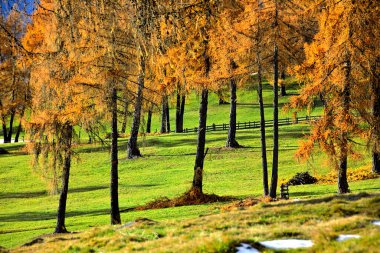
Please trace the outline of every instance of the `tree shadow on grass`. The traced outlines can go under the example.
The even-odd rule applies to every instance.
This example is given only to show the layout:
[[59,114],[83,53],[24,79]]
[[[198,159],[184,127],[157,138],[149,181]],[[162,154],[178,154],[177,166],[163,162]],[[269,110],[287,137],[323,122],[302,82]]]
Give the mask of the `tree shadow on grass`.
[[[13,222],[34,221],[52,220],[56,219],[57,212],[53,211],[45,212],[39,211],[36,211],[32,212],[23,212],[15,213],[7,215],[0,215],[0,222]],[[91,210],[81,211],[68,211],[66,214],[66,218],[74,217],[79,216],[92,216],[105,215],[109,214],[110,210],[108,208],[106,209]]]
[[[298,205],[313,204],[317,204],[330,202],[334,200],[338,200],[355,201],[359,200],[363,198],[378,197],[380,196],[380,194],[369,194],[364,192],[364,193],[353,194],[343,195],[337,195],[325,197],[310,199],[306,200],[302,200],[294,202],[286,201],[286,202],[267,204],[263,205],[263,207],[272,207],[276,206],[280,207],[283,206]],[[307,192],[304,194],[311,195],[317,195],[316,193],[312,192]]]
[[[18,192],[0,193],[0,199],[15,199],[34,198],[43,197],[48,196],[48,195],[47,191],[43,190],[44,191],[26,192]],[[86,187],[81,187],[69,189],[69,193],[80,193],[105,189],[109,188],[107,187],[109,186],[88,186]]]

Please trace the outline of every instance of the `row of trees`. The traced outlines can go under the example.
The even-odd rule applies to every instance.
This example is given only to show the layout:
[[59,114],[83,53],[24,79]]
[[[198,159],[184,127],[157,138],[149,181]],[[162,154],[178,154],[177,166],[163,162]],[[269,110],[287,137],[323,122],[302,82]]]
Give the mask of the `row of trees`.
[[[111,207],[111,224],[121,223],[118,199],[118,126],[120,116],[124,133],[128,114],[134,115],[127,150],[127,157],[131,159],[142,156],[137,143],[143,111],[148,112],[148,133],[153,109],[162,107],[162,133],[170,131],[168,104],[170,94],[176,94],[176,132],[182,132],[186,94],[193,89],[200,94],[198,138],[193,180],[190,192],[195,197],[202,197],[204,159],[205,155],[208,96],[210,91],[220,94],[227,83],[230,87],[231,99],[230,125],[226,146],[233,148],[240,147],[236,137],[236,92],[238,84],[251,79],[257,81],[261,120],[263,195],[276,198],[278,175],[279,141],[278,116],[278,91],[285,93],[280,80],[284,79],[285,71],[292,72],[303,84],[300,95],[292,99],[290,106],[295,109],[311,107],[316,99],[322,99],[325,107],[322,119],[313,125],[310,137],[296,154],[302,158],[309,158],[316,142],[331,158],[338,168],[338,187],[341,194],[349,191],[346,174],[348,156],[354,153],[354,138],[364,138],[373,152],[374,171],[380,172],[379,151],[380,86],[379,79],[379,5],[375,2],[345,0],[341,1],[223,0],[190,0],[185,2],[169,0],[101,0],[89,1],[67,0],[40,0],[30,19],[21,18],[23,13],[16,5],[7,18],[1,17],[1,38],[5,46],[1,47],[1,71],[6,74],[1,81],[1,113],[4,127],[8,118],[12,121],[16,113],[22,118],[26,109],[31,112],[23,122],[30,137],[29,151],[34,154],[34,162],[52,182],[53,188],[57,190],[59,174],[62,179],[56,233],[66,232],[65,215],[71,161],[78,128],[85,130],[91,138],[97,138],[106,121],[111,129],[111,179],[110,185]],[[273,82],[273,155],[271,180],[269,185],[263,93],[263,83],[265,79]],[[131,103],[134,107],[130,114],[127,108]],[[6,131],[3,136],[13,136]]]

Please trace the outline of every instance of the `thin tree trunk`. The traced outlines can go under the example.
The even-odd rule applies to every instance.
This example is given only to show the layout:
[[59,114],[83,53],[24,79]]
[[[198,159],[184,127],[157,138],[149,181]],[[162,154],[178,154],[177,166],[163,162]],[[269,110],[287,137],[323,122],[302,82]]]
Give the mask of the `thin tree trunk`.
[[184,115],[185,109],[186,95],[182,95],[181,104],[180,119],[180,131],[183,132],[184,122]]
[[140,56],[140,72],[138,80],[138,88],[136,100],[135,105],[133,120],[132,126],[131,133],[128,143],[128,159],[132,159],[137,157],[141,157],[141,155],[137,142],[140,124],[141,112],[143,96],[144,83],[145,75],[145,60],[144,56]]
[[[207,116],[208,98],[208,89],[203,87],[201,95],[201,99],[199,113],[198,139],[197,140],[197,149],[194,169],[194,173],[191,192],[192,191],[194,195],[199,195],[203,194],[203,170],[205,155],[206,133]],[[204,62],[205,77],[208,79],[211,67],[211,63],[210,58],[208,54],[208,34],[206,30],[205,37],[203,42],[204,46],[203,58]],[[210,0],[205,0],[203,1],[206,11],[206,24],[208,24],[211,17],[211,11]]]
[[170,97],[166,96],[166,129],[169,134],[171,132],[170,121],[170,113],[169,102],[169,98]]
[[167,132],[167,118],[166,114],[167,112],[166,105],[167,107],[166,99],[167,99],[166,95],[163,95],[162,98],[162,107],[161,124],[161,129],[160,131],[162,134]]
[[55,231],[54,233],[67,233],[67,230],[65,226],[66,207],[68,191],[69,181],[71,162],[71,147],[73,132],[73,128],[70,124],[66,124],[64,127],[62,139],[65,147],[64,154],[64,161],[62,175],[62,186],[60,194],[59,204],[57,216],[57,221]]
[[380,153],[376,151],[373,151],[372,156],[372,172],[378,174],[380,174]]
[[4,143],[7,143],[7,130],[6,121],[4,116],[2,116],[2,127],[3,133]]
[[112,121],[112,132],[111,155],[111,173],[110,192],[111,208],[110,212],[111,216],[111,224],[113,225],[121,223],[119,208],[118,191],[118,137],[117,114],[117,90],[114,86],[112,89],[111,107]]
[[272,174],[270,192],[270,197],[275,198],[276,198],[276,194],[278,177],[278,164],[279,140],[278,117],[278,81],[279,77],[278,68],[278,50],[277,45],[275,45],[274,50],[274,81],[273,90],[274,94],[273,105],[274,109],[273,116],[273,155]]
[[19,137],[22,130],[22,119],[24,114],[24,110],[22,110],[20,114],[20,120],[17,130],[15,137],[15,143],[18,143],[19,141]]
[[10,116],[9,126],[8,135],[6,138],[7,139],[6,143],[11,143],[13,132],[13,125],[15,116],[15,112],[13,109]]
[[149,109],[148,112],[147,127],[146,131],[147,133],[151,133],[151,129],[152,113],[152,109]]
[[233,148],[239,148],[240,146],[239,144],[236,140],[236,123],[237,97],[236,92],[237,88],[236,81],[234,78],[230,78],[230,90],[231,94],[230,107],[230,118],[228,136],[227,140],[226,147]]
[[186,96],[184,95],[181,96],[179,89],[177,92],[177,96],[176,113],[176,132],[178,133],[182,133],[183,131],[183,122],[184,116],[185,102]]
[[287,95],[286,90],[285,82],[284,82],[286,77],[285,72],[286,71],[282,71],[281,75],[281,79],[282,81],[280,86],[281,92],[281,96],[283,97]]
[[192,188],[196,193],[202,193],[203,177],[203,169],[205,152],[206,132],[207,111],[208,101],[208,90],[203,88],[201,96],[201,100],[199,114],[198,140],[197,141],[197,150],[195,163],[194,170],[194,175],[193,179]]
[[263,178],[263,182],[264,196],[269,196],[268,175],[266,145],[266,140],[265,119],[265,114],[263,96],[262,74],[262,69],[260,55],[258,51],[257,55],[258,61],[258,94],[260,110],[260,123],[261,145],[262,162]]
[[128,114],[128,110],[129,102],[126,96],[124,98],[125,100],[124,105],[123,118],[121,131],[122,133],[126,133],[127,126]]
[[180,121],[181,107],[181,96],[179,88],[177,88],[177,92],[176,105],[176,131],[177,133],[182,132],[183,132],[183,130],[180,125]]
[[[372,104],[373,124],[373,130],[374,134],[373,137],[375,141],[372,152],[372,169],[373,173],[375,173],[380,174],[380,80],[379,73],[376,72],[376,64],[380,64],[378,63],[377,63],[371,67],[373,78],[372,84],[373,104],[373,106]],[[379,58],[378,61],[380,61]]]
[[[340,157],[338,172],[338,193],[343,194],[350,192],[347,179],[347,168],[348,146],[348,132],[344,131],[341,136]],[[346,116],[349,114],[349,106],[351,89],[350,85],[351,67],[351,62],[349,58],[345,61],[345,78],[343,94],[343,115]]]

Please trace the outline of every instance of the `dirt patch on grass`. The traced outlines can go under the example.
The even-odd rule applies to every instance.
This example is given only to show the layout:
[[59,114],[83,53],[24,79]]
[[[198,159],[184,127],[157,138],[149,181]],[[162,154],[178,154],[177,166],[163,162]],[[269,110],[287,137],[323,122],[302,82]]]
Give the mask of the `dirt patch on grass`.
[[153,201],[148,203],[145,205],[134,208],[134,210],[142,210],[159,209],[172,207],[192,205],[206,204],[211,203],[219,202],[223,202],[235,200],[235,198],[227,196],[220,196],[213,194],[206,194],[193,190],[189,190],[182,195],[178,197],[171,199],[165,197],[159,198]]
[[0,247],[0,253],[8,253],[9,251],[9,250],[1,246]]
[[[365,180],[380,178],[380,175],[376,174],[371,171],[371,166],[365,166],[354,170],[348,170],[347,173],[348,181],[351,182]],[[323,176],[318,176],[316,177],[318,181],[316,182],[319,184],[336,184],[337,180],[337,173],[333,171]]]
[[275,201],[275,200],[269,197],[266,197],[258,198],[249,197],[244,199],[236,201],[222,207],[221,210],[225,211],[238,210],[244,209],[248,207],[250,207],[256,205],[261,202],[266,203],[267,203]]

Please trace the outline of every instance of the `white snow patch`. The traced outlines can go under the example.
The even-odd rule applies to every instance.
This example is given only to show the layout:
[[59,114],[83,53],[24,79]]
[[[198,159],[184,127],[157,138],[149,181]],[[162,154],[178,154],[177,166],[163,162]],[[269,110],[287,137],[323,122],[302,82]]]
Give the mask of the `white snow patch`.
[[373,221],[372,224],[378,226],[380,226],[380,220],[376,220],[378,221]]
[[341,242],[351,239],[358,239],[362,237],[359,235],[353,235],[349,234],[347,235],[339,235],[336,240],[339,242]]
[[[18,142],[20,143],[27,142],[29,142],[25,140],[25,142],[23,138],[20,138]],[[4,139],[0,139],[0,144],[4,144]],[[11,141],[11,143],[15,143],[15,139],[12,138]]]
[[291,239],[282,239],[284,240],[280,240],[264,241],[260,242],[260,244],[266,247],[266,248],[278,250],[292,249],[303,248],[308,248],[313,246],[313,242],[311,240]]
[[241,243],[239,247],[236,247],[237,251],[237,253],[259,253],[259,251],[251,246],[251,245],[245,243]]

